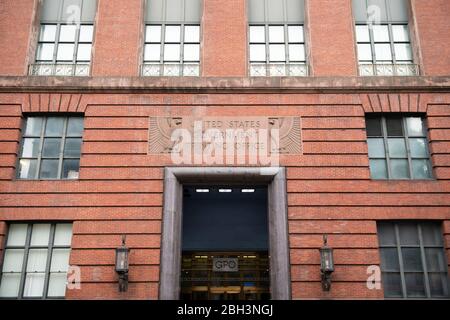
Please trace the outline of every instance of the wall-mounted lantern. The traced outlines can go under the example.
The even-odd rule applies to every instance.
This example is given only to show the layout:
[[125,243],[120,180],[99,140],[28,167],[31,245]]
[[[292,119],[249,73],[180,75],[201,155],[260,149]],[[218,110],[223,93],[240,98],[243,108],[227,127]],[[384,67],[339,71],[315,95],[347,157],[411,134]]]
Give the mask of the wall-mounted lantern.
[[128,281],[129,259],[129,248],[127,248],[125,244],[126,238],[125,234],[122,237],[122,244],[120,247],[116,248],[116,272],[118,273],[119,277],[119,292],[123,292],[127,291],[128,287]]
[[331,275],[334,270],[333,251],[333,249],[328,246],[327,243],[327,235],[324,235],[323,238],[324,246],[319,249],[320,251],[321,263],[321,275],[322,287],[323,291],[329,291],[331,286]]

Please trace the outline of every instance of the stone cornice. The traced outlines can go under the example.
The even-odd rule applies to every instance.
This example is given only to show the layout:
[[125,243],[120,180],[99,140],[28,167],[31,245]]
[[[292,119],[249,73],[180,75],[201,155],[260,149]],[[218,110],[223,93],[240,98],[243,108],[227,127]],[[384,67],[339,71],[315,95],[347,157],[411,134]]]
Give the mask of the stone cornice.
[[133,77],[41,77],[19,76],[0,76],[0,92],[14,93],[19,92],[77,92],[120,93],[180,92],[193,93],[224,92],[263,92],[320,93],[377,92],[450,92],[450,76],[432,77],[256,77],[252,78],[246,77],[200,77],[196,78],[164,77],[155,78]]

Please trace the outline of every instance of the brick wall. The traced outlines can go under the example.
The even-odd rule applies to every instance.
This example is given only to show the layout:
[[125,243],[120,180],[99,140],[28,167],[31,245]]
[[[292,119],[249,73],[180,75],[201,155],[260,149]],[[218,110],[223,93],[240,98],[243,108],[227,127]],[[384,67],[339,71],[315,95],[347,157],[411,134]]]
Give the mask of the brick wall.
[[412,6],[413,18],[415,21],[415,26],[418,37],[422,60],[421,63],[423,74],[428,75],[448,75],[450,72],[450,47],[447,45],[450,41],[450,22],[447,15],[450,11],[450,2],[446,0],[431,0],[427,1],[415,0],[411,0]]
[[[293,298],[383,298],[383,291],[366,289],[367,265],[379,264],[376,221],[384,219],[443,219],[446,241],[449,250],[450,166],[450,95],[412,94],[287,94],[205,94],[200,101],[195,94],[111,94],[53,95],[39,94],[0,94],[2,128],[2,155],[6,160],[1,183],[0,221],[45,219],[75,221],[70,263],[82,267],[82,290],[69,290],[68,299],[128,298],[141,299],[156,299],[158,287],[163,180],[163,166],[172,164],[168,156],[147,155],[148,116],[198,115],[203,116],[235,115],[238,109],[241,116],[302,116],[303,155],[282,157],[281,162],[287,169],[288,207]],[[12,181],[20,132],[20,113],[22,109],[29,111],[48,111],[56,101],[68,101],[53,107],[58,111],[75,110],[85,113],[85,118],[80,177],[79,181]],[[369,172],[364,117],[366,112],[395,110],[417,112],[423,109],[427,112],[432,156],[436,181],[371,181]],[[114,271],[114,248],[120,244],[122,234],[127,234],[127,244],[131,248],[130,289],[127,293],[117,293],[117,276]],[[324,232],[329,234],[329,243],[335,250],[336,268],[331,293],[321,291],[318,252]],[[21,104],[4,105],[7,101]],[[26,101],[38,101],[34,105]]]
[[26,75],[29,61],[31,41],[30,40],[34,35],[35,31],[33,28],[34,21],[36,14],[37,0],[0,0],[0,46],[0,75]]

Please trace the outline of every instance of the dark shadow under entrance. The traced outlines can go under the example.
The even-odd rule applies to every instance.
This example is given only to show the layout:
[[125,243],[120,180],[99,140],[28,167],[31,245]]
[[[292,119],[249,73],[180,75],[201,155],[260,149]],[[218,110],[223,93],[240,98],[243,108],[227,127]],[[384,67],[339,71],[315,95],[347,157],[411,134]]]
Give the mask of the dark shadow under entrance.
[[184,300],[263,300],[270,299],[270,273],[268,247],[268,235],[267,186],[196,186],[184,186],[183,191],[182,252],[180,279],[180,298]]

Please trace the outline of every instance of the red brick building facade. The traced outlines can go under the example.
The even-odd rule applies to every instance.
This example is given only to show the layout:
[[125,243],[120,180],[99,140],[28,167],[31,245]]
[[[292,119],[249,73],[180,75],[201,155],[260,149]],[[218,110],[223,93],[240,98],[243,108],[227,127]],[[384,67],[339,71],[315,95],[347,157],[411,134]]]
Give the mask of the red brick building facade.
[[[350,298],[385,299],[384,289],[370,289],[367,285],[369,265],[380,266],[380,243],[376,225],[383,221],[434,221],[440,226],[445,254],[447,283],[450,257],[450,51],[450,2],[446,0],[408,0],[409,29],[414,63],[419,66],[420,74],[413,76],[359,76],[354,13],[351,0],[304,0],[304,21],[306,56],[309,75],[305,77],[249,77],[248,5],[246,0],[203,0],[201,4],[200,75],[195,77],[140,77],[144,49],[146,0],[97,0],[89,76],[29,76],[30,67],[35,61],[39,32],[42,0],[0,0],[0,257],[4,257],[9,226],[14,223],[57,222],[73,223],[69,265],[80,266],[81,288],[66,290],[65,299],[158,299],[160,290],[163,222],[165,193],[164,168],[174,166],[169,154],[149,153],[149,117],[301,117],[302,154],[281,154],[280,163],[286,173],[290,292],[292,299]],[[432,171],[431,179],[372,179],[370,170],[366,119],[374,114],[389,117],[392,113],[425,118]],[[84,124],[78,179],[19,179],[18,172],[25,117],[76,114],[83,115]],[[322,291],[319,250],[323,234],[328,234],[328,243],[334,250],[335,267],[330,291]],[[118,292],[118,276],[115,270],[115,248],[119,246],[124,233],[130,250],[129,285],[127,292]]]

